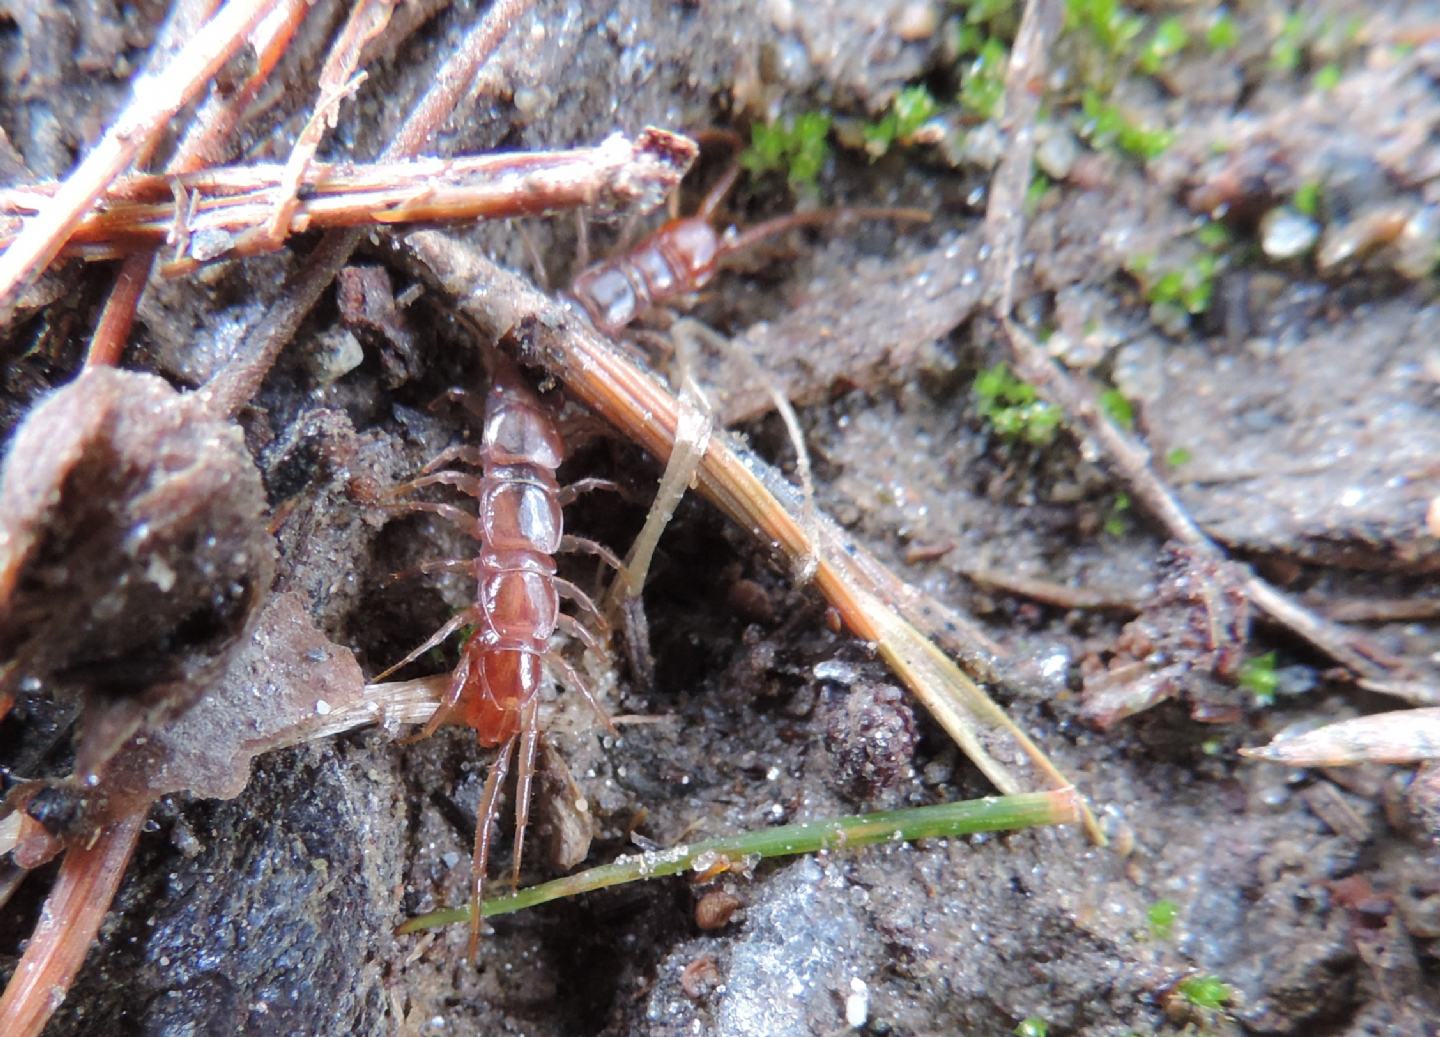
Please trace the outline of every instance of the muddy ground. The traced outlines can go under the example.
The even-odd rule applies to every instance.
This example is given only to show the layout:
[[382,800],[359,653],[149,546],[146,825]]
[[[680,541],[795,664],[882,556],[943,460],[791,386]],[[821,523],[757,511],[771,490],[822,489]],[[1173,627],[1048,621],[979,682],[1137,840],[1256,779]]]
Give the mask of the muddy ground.
[[[719,278],[693,313],[752,349],[799,404],[822,506],[909,582],[978,620],[1026,677],[994,693],[1093,802],[1113,840],[1105,851],[1066,828],[772,862],[723,881],[744,907],[718,932],[696,927],[697,891],[677,879],[629,886],[496,920],[477,970],[463,963],[464,932],[396,939],[403,917],[464,899],[471,822],[487,758],[461,730],[405,746],[375,728],[266,755],[233,801],[168,797],[157,806],[97,947],[47,1033],[617,1034],[1005,1034],[1031,1016],[1057,1034],[1425,1034],[1440,1016],[1439,836],[1405,769],[1294,770],[1242,761],[1235,753],[1282,730],[1399,705],[1357,690],[1306,647],[1257,622],[1246,654],[1277,653],[1279,693],[1273,706],[1213,677],[1108,730],[1089,723],[1083,679],[1116,653],[1129,603],[1143,603],[1161,580],[1164,539],[1090,453],[1062,434],[1044,448],[1007,440],[978,414],[972,383],[1005,353],[985,318],[977,250],[988,176],[1003,143],[990,123],[956,117],[957,59],[946,43],[964,9],[926,2],[540,4],[506,42],[440,152],[594,143],[615,129],[737,127],[822,110],[844,125],[881,119],[902,87],[923,82],[942,103],[944,142],[897,145],[877,159],[836,143],[808,199],[775,175],[746,181],[729,208],[748,222],[810,204],[914,205],[935,214],[924,227],[877,224],[793,237]],[[1181,7],[1191,41],[1155,74],[1094,72],[1097,49],[1075,30],[1055,49],[1042,125],[1052,186],[1036,198],[1019,285],[1020,311],[1071,364],[1122,392],[1187,510],[1215,539],[1320,610],[1361,602],[1429,600],[1440,544],[1424,525],[1440,455],[1434,277],[1440,74],[1433,8],[1326,3],[1299,14],[1259,1],[1233,7],[1234,45],[1204,43],[1217,12]],[[829,630],[821,600],[703,502],[684,502],[645,595],[657,681],[644,692],[622,666],[608,694],[612,712],[656,718],[602,739],[584,707],[556,696],[547,732],[595,817],[594,863],[630,848],[836,814],[986,795],[989,786],[862,645]],[[364,362],[341,372],[327,359],[346,331],[328,293],[239,420],[263,478],[279,550],[275,589],[297,592],[322,630],[373,675],[427,635],[470,593],[463,579],[388,580],[397,569],[466,551],[464,539],[430,516],[390,517],[366,505],[354,487],[399,481],[464,433],[463,412],[430,404],[449,386],[479,382],[481,343],[430,296],[413,303],[401,338],[355,332]],[[63,174],[115,110],[149,51],[162,4],[21,5],[0,20],[0,118],[17,162],[40,178]],[[291,253],[217,266],[147,296],[124,364],[193,387],[221,365],[310,245],[302,238]],[[75,372],[109,273],[71,265],[55,301],[8,332],[0,414],[7,440],[32,402]],[[477,10],[457,3],[376,62],[329,146],[334,157],[372,157]],[[314,66],[338,12],[322,0],[242,154],[282,156],[310,108]],[[1087,75],[1107,76],[1134,123],[1173,130],[1174,144],[1150,161],[1087,141],[1078,99]],[[1138,256],[1183,267],[1208,248],[1221,257],[1203,313],[1151,308]],[[634,447],[586,430],[562,478],[602,475],[645,493],[659,473]],[[782,426],[745,383],[714,386],[754,448],[789,469],[794,459]],[[594,494],[567,512],[570,527],[624,550],[644,509]],[[1318,184],[1319,251],[1286,256],[1264,215]],[[1096,591],[1117,609],[1066,609],[972,580],[978,571]],[[52,872],[34,874],[2,916],[0,971],[14,963]],[[572,219],[526,225],[552,285],[567,278],[577,253]],[[1375,623],[1374,645],[1424,666],[1440,648],[1430,622]],[[1173,987],[1190,974],[1219,976],[1234,992],[1227,1011],[1188,1009]],[[533,277],[531,254],[514,227],[459,231]],[[28,696],[5,725],[6,752],[35,739],[44,704]],[[1224,245],[1196,243],[1206,209],[1228,213]],[[526,863],[535,880],[555,857],[540,832]],[[1149,909],[1174,903],[1173,930],[1156,931]],[[437,652],[410,672],[438,672],[454,657]],[[592,245],[608,248],[616,229],[593,228]]]

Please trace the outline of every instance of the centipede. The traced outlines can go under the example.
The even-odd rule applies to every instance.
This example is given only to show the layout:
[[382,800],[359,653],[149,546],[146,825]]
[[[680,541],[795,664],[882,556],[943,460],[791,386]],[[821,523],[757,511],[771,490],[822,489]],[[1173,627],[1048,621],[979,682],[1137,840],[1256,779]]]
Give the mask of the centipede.
[[715,224],[722,205],[740,179],[739,138],[729,131],[718,130],[696,136],[719,140],[732,150],[732,158],[722,174],[713,182],[693,215],[673,218],[626,250],[588,266],[574,277],[566,294],[604,335],[617,336],[647,312],[703,289],[714,280],[725,259],[750,250],[766,240],[800,227],[848,224],[869,219],[927,223],[932,215],[921,209],[898,207],[840,207],[785,214],[740,230],[729,228],[722,232]]
[[[477,811],[471,873],[470,961],[476,961],[492,833],[499,811],[501,790],[515,760],[515,825],[512,880],[518,883],[530,810],[540,728],[538,693],[546,670],[563,686],[579,693],[611,731],[610,720],[591,686],[554,644],[557,630],[579,641],[587,650],[604,656],[608,624],[587,593],[558,575],[555,554],[573,549],[599,555],[617,569],[621,563],[602,545],[563,533],[563,508],[576,489],[560,487],[555,474],[566,453],[557,422],[513,361],[497,350],[486,358],[490,384],[479,409],[469,394],[460,397],[481,420],[482,433],[479,445],[458,445],[441,452],[415,478],[390,490],[396,510],[432,512],[459,525],[479,545],[474,557],[424,563],[419,572],[462,572],[475,578],[474,600],[402,659],[377,676],[379,681],[470,626],[438,709],[412,740],[424,739],[448,723],[471,728],[482,748],[498,750],[483,787]],[[407,498],[409,493],[430,485],[448,485],[475,500],[474,513],[454,504]],[[561,598],[574,601],[595,629],[560,610]]]

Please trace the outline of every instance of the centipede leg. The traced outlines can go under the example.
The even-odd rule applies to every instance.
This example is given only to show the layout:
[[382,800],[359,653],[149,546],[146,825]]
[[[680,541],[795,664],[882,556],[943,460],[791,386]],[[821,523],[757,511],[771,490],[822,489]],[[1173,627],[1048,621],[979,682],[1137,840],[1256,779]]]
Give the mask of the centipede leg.
[[515,813],[515,834],[512,873],[512,886],[518,889],[526,829],[528,825],[532,794],[532,786],[539,735],[538,712],[538,700],[533,699],[521,710],[519,735],[520,745],[517,767]]
[[598,557],[605,563],[618,572],[623,571],[625,565],[614,552],[604,545],[590,539],[567,534],[561,538],[559,550],[563,552],[583,553]]
[[630,489],[613,480],[599,477],[586,477],[560,488],[558,499],[562,507],[567,506],[575,501],[581,494],[598,491],[613,492],[625,499],[632,499],[635,495]]
[[378,683],[387,677],[415,660],[426,652],[442,643],[463,626],[476,621],[477,617],[473,608],[463,610],[454,616],[432,636],[400,660],[374,677],[372,683]]
[[389,582],[394,582],[420,575],[427,575],[443,572],[474,574],[475,564],[473,559],[446,559],[444,560],[434,560],[392,573],[388,577]]
[[478,467],[482,466],[484,461],[484,452],[481,447],[471,444],[457,444],[449,447],[444,450],[419,470],[422,476],[436,470],[449,462],[457,460],[470,465]]
[[468,473],[445,469],[421,475],[409,481],[395,486],[394,491],[407,491],[430,485],[441,484],[453,486],[472,496],[478,496],[481,488],[481,477]]
[[456,708],[468,678],[471,666],[471,655],[467,652],[462,652],[460,660],[452,674],[444,696],[434,712],[419,732],[400,740],[404,744],[410,744],[430,737],[448,720]]
[[493,824],[498,814],[499,792],[508,771],[517,736],[512,736],[501,744],[497,757],[487,777],[477,809],[475,839],[472,853],[471,898],[471,921],[468,954],[472,964],[477,961],[479,940],[482,922],[482,903]]
[[544,654],[545,663],[556,675],[562,685],[579,693],[610,734],[619,734],[607,710],[598,702],[590,685],[558,651],[553,649]]
[[573,617],[561,614],[558,618],[557,628],[567,635],[580,641],[586,649],[602,659],[608,657],[608,652],[602,641],[588,628]]
[[555,589],[560,595],[572,601],[589,615],[595,622],[602,635],[608,635],[611,628],[608,621],[600,609],[589,595],[569,581],[557,577],[552,580]]
[[378,506],[397,513],[416,512],[423,512],[435,514],[458,526],[469,535],[478,539],[479,535],[474,515],[455,505],[424,501],[383,502]]

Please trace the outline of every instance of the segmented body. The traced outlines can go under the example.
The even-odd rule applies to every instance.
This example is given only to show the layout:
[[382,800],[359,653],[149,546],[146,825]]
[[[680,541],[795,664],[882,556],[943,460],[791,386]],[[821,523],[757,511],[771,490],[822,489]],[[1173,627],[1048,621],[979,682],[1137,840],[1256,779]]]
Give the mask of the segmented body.
[[465,678],[454,707],[457,720],[474,729],[483,746],[499,746],[519,733],[522,712],[540,687],[543,661],[558,623],[559,597],[555,585],[556,564],[553,557],[561,544],[563,523],[555,472],[563,458],[563,443],[550,417],[514,368],[508,365],[496,375],[486,400],[474,535],[481,545],[474,564],[477,583],[474,616],[476,628],[464,644],[461,668]]
[[[712,223],[724,199],[739,178],[740,166],[734,161],[710,189],[694,216],[672,219],[628,250],[585,268],[572,282],[568,293],[601,332],[614,336],[650,309],[704,288],[716,275],[722,258],[749,249],[758,242],[797,227],[841,224],[859,220],[882,219],[918,222],[928,221],[929,214],[920,210],[901,208],[842,208],[804,212],[778,217],[736,232],[720,232]],[[711,134],[738,149],[739,139],[725,130]]]
[[[511,361],[497,353],[491,361],[491,386],[484,400],[482,440],[479,446],[455,446],[435,459],[419,477],[395,489],[401,493],[432,484],[451,485],[477,500],[473,515],[451,504],[409,500],[395,507],[436,513],[461,525],[480,545],[475,557],[425,564],[420,571],[465,571],[477,580],[474,602],[376,680],[411,662],[467,625],[471,627],[439,708],[416,738],[424,738],[446,723],[471,727],[482,746],[500,749],[483,789],[478,811],[472,869],[471,958],[475,957],[480,927],[479,910],[487,868],[492,825],[498,814],[500,790],[518,745],[515,809],[516,821],[513,877],[518,879],[529,812],[539,733],[537,694],[546,668],[553,669],[566,685],[580,692],[608,725],[587,684],[551,643],[561,626],[596,652],[603,646],[591,631],[559,611],[562,594],[580,603],[604,627],[595,605],[578,589],[556,575],[555,552],[564,549],[588,550],[618,566],[618,560],[602,546],[563,536],[562,491],[554,475],[564,456],[563,441],[550,414]],[[443,466],[454,460],[480,469],[479,475]]]
[[703,288],[714,276],[725,245],[706,215],[669,221],[630,250],[588,267],[575,278],[569,291],[600,331],[613,335],[637,319],[647,309]]

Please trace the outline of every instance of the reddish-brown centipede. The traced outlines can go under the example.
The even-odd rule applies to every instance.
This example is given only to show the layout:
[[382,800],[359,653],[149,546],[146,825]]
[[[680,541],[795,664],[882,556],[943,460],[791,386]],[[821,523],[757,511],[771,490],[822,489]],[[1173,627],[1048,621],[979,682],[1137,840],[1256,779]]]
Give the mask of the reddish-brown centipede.
[[[449,448],[428,464],[419,477],[395,489],[401,492],[437,483],[452,486],[477,500],[474,516],[453,504],[409,500],[397,507],[432,512],[459,523],[480,543],[476,557],[427,563],[421,572],[456,571],[471,573],[478,582],[474,602],[377,679],[412,662],[464,626],[472,625],[439,708],[416,738],[426,737],[447,722],[472,727],[482,747],[500,749],[486,780],[478,809],[472,865],[471,960],[475,959],[481,922],[480,906],[487,867],[492,825],[498,813],[500,791],[518,744],[513,875],[518,878],[529,814],[539,732],[537,695],[546,666],[553,670],[564,685],[579,691],[602,718],[606,717],[587,683],[550,643],[559,628],[595,651],[604,650],[592,631],[558,609],[561,596],[577,601],[603,627],[603,620],[587,595],[556,575],[555,552],[573,548],[597,553],[618,567],[620,562],[602,546],[563,535],[561,505],[574,493],[562,490],[554,476],[565,450],[554,420],[513,362],[497,352],[491,361],[491,384],[484,402],[482,443]],[[441,466],[457,461],[480,469],[480,475]]]
[[[585,268],[573,280],[568,294],[583,309],[600,331],[613,336],[651,308],[703,288],[715,277],[722,259],[749,249],[761,241],[797,227],[882,219],[924,222],[931,216],[922,210],[903,208],[837,208],[790,214],[759,223],[740,232],[718,232],[713,224],[717,211],[739,178],[739,160],[731,163],[711,187],[694,215],[670,220],[629,249]],[[739,139],[726,130],[708,134],[737,149]]]

